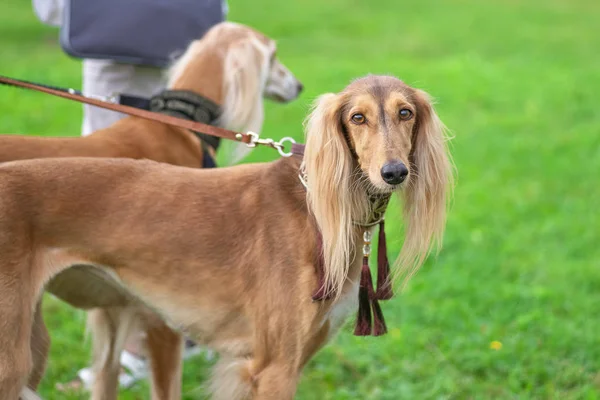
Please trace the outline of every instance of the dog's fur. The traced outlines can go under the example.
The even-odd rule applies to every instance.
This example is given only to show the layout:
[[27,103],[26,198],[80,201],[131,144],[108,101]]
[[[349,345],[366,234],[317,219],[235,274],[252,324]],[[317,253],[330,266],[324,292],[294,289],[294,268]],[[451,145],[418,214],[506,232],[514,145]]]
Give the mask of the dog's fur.
[[[263,121],[263,96],[279,102],[287,102],[296,98],[303,87],[290,71],[277,59],[275,41],[244,25],[226,22],[209,30],[204,37],[192,43],[182,57],[175,62],[168,72],[168,88],[193,91],[222,106],[222,114],[217,124],[228,129],[260,132]],[[114,157],[141,158],[188,167],[202,167],[203,153],[199,139],[187,130],[135,117],[127,117],[109,127],[85,137],[69,138],[51,138],[9,135],[0,135],[0,162],[25,159],[53,157]],[[94,339],[95,367],[98,373],[93,398],[110,398],[117,389],[117,380],[120,367],[118,360],[126,337],[133,326],[135,311],[128,307],[129,299],[123,293],[104,283],[105,277],[79,265],[60,274],[49,283],[49,290],[59,297],[83,308],[109,307],[90,311],[89,325]],[[151,345],[152,378],[154,398],[179,398],[181,335],[172,331],[159,320],[146,312],[145,324],[148,328],[148,341],[160,341],[160,350]],[[30,377],[29,386],[35,389],[43,375],[49,344],[49,337],[40,312],[36,312],[33,336],[34,369]],[[239,159],[246,146],[226,143],[232,161]],[[89,303],[90,292],[96,293]]]
[[[307,144],[303,161],[296,156],[271,162],[208,170],[183,168],[146,161],[78,158],[22,161],[0,165],[0,317],[0,392],[7,398],[15,398],[27,381],[31,368],[30,334],[34,310],[45,283],[55,275],[76,265],[86,265],[109,277],[120,289],[163,316],[174,327],[193,334],[197,340],[222,354],[213,377],[213,399],[292,399],[303,367],[339,328],[349,312],[355,310],[361,264],[360,244],[363,232],[353,221],[364,221],[368,213],[368,194],[404,192],[407,223],[403,267],[414,268],[426,257],[433,239],[441,239],[445,215],[445,196],[451,176],[443,129],[426,95],[393,77],[371,76],[353,82],[342,93],[325,95],[318,100],[306,127]],[[326,279],[338,296],[316,303],[310,297],[318,287],[317,231],[322,232]],[[379,171],[389,161],[404,161],[410,172],[403,185],[385,184]],[[398,111],[408,108],[414,117],[401,121]],[[303,167],[307,171],[306,190],[298,176]],[[362,124],[353,123],[356,112],[365,115]]]

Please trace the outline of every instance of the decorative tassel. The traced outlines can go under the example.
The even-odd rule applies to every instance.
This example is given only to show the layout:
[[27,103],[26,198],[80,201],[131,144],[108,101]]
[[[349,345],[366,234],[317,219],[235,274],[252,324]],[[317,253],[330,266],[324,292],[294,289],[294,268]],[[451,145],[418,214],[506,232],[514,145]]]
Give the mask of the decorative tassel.
[[[365,230],[363,236],[363,259],[359,289],[359,305],[354,335],[359,336],[380,336],[387,333],[387,329],[384,317],[380,306],[378,300],[386,300],[392,297],[392,292],[390,278],[388,258],[387,260],[384,226],[383,221],[380,225],[379,240],[378,265],[378,273],[377,292],[373,287],[373,282],[369,265],[369,258],[371,250],[371,231]],[[312,296],[313,301],[325,300],[332,298],[333,293],[325,288],[324,261],[322,253],[322,237],[317,234],[317,258],[316,263],[319,287]]]
[[377,299],[372,299],[371,301],[373,312],[373,322],[374,326],[372,336],[379,336],[383,335],[387,333],[387,328],[383,314],[381,308]]
[[387,300],[393,298],[393,291],[390,274],[390,268],[387,253],[387,249],[384,220],[382,220],[379,225],[378,259],[377,289],[375,295],[375,299],[380,300]]
[[359,336],[367,336],[371,335],[372,328],[371,307],[371,299],[373,295],[373,286],[368,260],[368,255],[364,255],[363,261],[359,291],[359,306],[354,335]]

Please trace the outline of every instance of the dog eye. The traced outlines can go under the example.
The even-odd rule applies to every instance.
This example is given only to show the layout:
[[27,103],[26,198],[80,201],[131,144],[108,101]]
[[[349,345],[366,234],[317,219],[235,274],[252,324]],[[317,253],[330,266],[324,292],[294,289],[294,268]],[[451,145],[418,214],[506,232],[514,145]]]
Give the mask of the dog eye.
[[399,113],[400,119],[403,120],[409,120],[412,118],[413,114],[413,113],[411,110],[407,109],[401,109]]
[[357,113],[356,113],[351,116],[351,118],[352,122],[358,125],[365,123],[366,119],[363,114]]

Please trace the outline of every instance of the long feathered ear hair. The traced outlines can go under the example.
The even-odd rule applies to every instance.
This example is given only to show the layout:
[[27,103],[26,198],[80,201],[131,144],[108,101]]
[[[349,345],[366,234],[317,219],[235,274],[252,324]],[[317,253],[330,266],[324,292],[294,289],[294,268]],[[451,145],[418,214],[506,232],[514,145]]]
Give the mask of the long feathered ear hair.
[[343,102],[341,96],[330,93],[321,96],[314,102],[312,111],[305,121],[306,142],[303,166],[306,172],[308,206],[314,217],[322,236],[322,247],[324,259],[325,287],[328,294],[339,295],[347,276],[349,264],[353,254],[353,230],[352,221],[364,215],[368,207],[368,201],[365,195],[359,195],[354,185],[356,166],[345,138],[341,121],[341,113]]
[[438,252],[441,246],[446,219],[447,196],[453,184],[452,165],[447,147],[447,131],[444,125],[435,112],[428,94],[417,89],[415,98],[417,109],[417,119],[414,130],[412,151],[410,155],[411,169],[410,179],[404,191],[405,242],[399,256],[398,263],[406,273],[406,279],[410,278],[423,263],[433,248]]
[[[264,118],[264,105],[263,94],[268,74],[268,60],[261,50],[262,46],[254,37],[246,37],[230,45],[223,64],[223,89],[224,97],[223,112],[217,125],[233,130],[243,132],[252,131],[260,134]],[[232,147],[223,142],[229,163],[235,163],[245,156],[250,150],[245,144],[233,143]]]

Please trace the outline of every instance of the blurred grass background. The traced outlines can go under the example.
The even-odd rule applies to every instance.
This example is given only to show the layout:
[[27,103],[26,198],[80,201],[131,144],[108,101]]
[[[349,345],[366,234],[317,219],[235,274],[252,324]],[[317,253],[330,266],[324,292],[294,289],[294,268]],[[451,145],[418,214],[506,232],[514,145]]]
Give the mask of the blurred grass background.
[[[589,0],[468,0],[407,2],[395,0],[304,0],[300,2],[230,0],[230,19],[248,24],[277,39],[280,58],[304,82],[306,90],[298,101],[285,106],[268,104],[264,135],[276,138],[289,135],[302,139],[301,123],[312,99],[323,92],[340,90],[353,78],[370,73],[391,73],[435,96],[440,117],[453,131],[452,149],[459,175],[443,251],[437,259],[430,260],[401,295],[383,306],[391,333],[381,338],[353,338],[350,325],[305,368],[297,399],[600,399],[600,237],[599,233],[600,113],[597,109],[600,86],[600,2]],[[40,25],[27,1],[4,0],[0,6],[0,74],[63,86],[81,87],[80,61],[67,58],[57,44],[57,30]],[[39,94],[0,88],[0,132],[45,135],[79,135],[81,120],[81,105]],[[46,399],[87,398],[82,394],[69,397],[55,391],[54,383],[68,381],[88,361],[88,343],[84,342],[84,315],[49,297],[44,304],[53,342],[50,364],[40,392]],[[185,364],[184,399],[205,399],[202,382],[207,378],[211,363],[200,357]],[[394,256],[400,248],[401,214],[394,209],[388,217],[388,241]],[[122,392],[123,399],[149,398],[146,382]],[[255,150],[246,161],[271,160],[276,155],[268,150]]]

